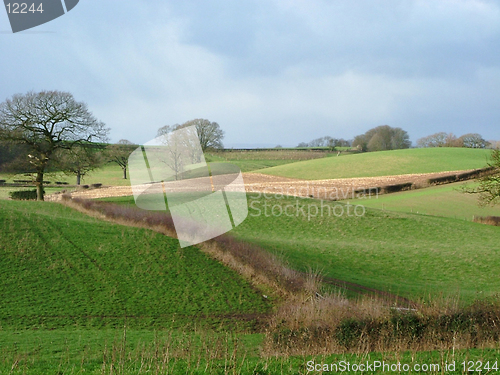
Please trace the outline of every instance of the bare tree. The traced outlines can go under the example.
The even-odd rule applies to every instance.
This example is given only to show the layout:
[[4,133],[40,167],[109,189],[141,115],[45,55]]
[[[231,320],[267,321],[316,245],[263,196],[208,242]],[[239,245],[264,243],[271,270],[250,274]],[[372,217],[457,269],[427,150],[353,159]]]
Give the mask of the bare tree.
[[488,143],[488,144],[487,148],[494,149],[500,149],[500,141],[493,140],[489,140]]
[[90,172],[98,168],[103,165],[104,161],[102,153],[102,147],[95,147],[88,145],[78,145],[69,150],[58,150],[56,154],[56,163],[57,169],[69,175],[76,175],[76,184],[81,185],[81,179]]
[[150,155],[157,153],[154,157],[159,161],[167,166],[173,173],[175,180],[182,180],[187,167],[201,162],[203,154],[198,141],[199,136],[194,128],[180,127],[173,131],[157,138],[160,147],[156,147],[150,148]]
[[128,159],[131,153],[134,151],[137,146],[131,142],[125,139],[120,139],[117,144],[112,144],[107,147],[107,153],[110,161],[115,163],[119,165],[122,170],[123,174],[123,179],[127,179],[127,175]]
[[439,132],[425,137],[423,137],[417,140],[417,146],[420,147],[424,148],[431,147],[443,147],[446,145],[446,141],[448,137],[447,133],[443,132]]
[[489,143],[479,134],[475,133],[469,133],[464,135],[463,135],[458,139],[462,141],[463,147],[472,148],[485,148],[487,147]]
[[198,138],[203,152],[209,149],[219,149],[223,148],[222,140],[224,137],[224,131],[220,128],[219,124],[215,122],[211,122],[206,119],[195,119],[186,122],[181,125],[176,124],[171,126],[169,125],[164,126],[159,129],[158,130],[157,136],[165,135],[173,131],[190,126],[195,126],[198,134]]
[[103,122],[97,120],[87,108],[85,103],[76,101],[71,93],[57,91],[44,91],[36,93],[17,94],[6,100],[0,104],[0,138],[11,142],[29,145],[29,154],[30,162],[36,171],[37,200],[44,200],[43,177],[49,161],[56,156],[56,150],[69,149],[78,144],[100,141],[106,141],[109,130],[105,126]]

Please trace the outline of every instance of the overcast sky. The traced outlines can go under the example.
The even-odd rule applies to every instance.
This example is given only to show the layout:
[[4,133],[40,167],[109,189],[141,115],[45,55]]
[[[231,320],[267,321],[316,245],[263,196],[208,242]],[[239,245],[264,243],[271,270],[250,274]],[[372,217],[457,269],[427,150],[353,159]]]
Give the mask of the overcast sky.
[[27,31],[12,34],[6,12],[0,9],[0,102],[18,92],[53,90],[70,91],[77,100],[86,102],[93,113],[111,128],[111,140],[127,139],[140,144],[154,138],[159,127],[202,117],[217,122],[226,132],[225,145],[235,147],[244,145],[291,146],[325,135],[349,139],[375,126],[386,124],[405,129],[414,142],[419,138],[439,131],[452,132],[458,136],[470,132],[480,133],[487,139],[500,139],[500,2],[484,0],[303,0],[193,1],[82,0],[73,10],[56,20]]

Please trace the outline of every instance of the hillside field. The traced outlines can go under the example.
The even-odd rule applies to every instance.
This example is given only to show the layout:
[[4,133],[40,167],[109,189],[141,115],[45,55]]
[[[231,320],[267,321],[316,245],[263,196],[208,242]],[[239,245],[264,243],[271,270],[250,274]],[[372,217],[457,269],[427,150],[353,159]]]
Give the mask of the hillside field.
[[[240,239],[257,244],[284,257],[295,268],[305,272],[309,269],[321,271],[324,276],[342,280],[389,292],[412,299],[432,298],[441,295],[454,295],[464,302],[470,302],[475,299],[498,293],[500,281],[496,276],[500,270],[500,228],[457,219],[384,211],[367,208],[365,215],[355,216],[353,204],[350,209],[342,203],[296,198],[268,199],[249,194],[249,217],[230,233]],[[360,214],[364,211],[360,208],[356,211]]]
[[[500,283],[495,275],[500,271],[500,263],[498,242],[500,238],[500,228],[448,217],[436,217],[409,213],[384,211],[366,207],[364,215],[358,217],[354,213],[354,205],[363,204],[369,200],[352,201],[349,209],[345,203],[293,197],[265,197],[256,193],[248,194],[249,212],[247,219],[230,233],[239,239],[256,244],[284,258],[293,268],[305,272],[311,270],[320,271],[323,276],[354,283],[392,293],[416,300],[443,295],[459,297],[463,302],[470,302],[474,299],[497,293]],[[126,205],[134,205],[133,197],[104,198],[103,200]],[[462,207],[462,213],[466,213],[467,207]],[[451,206],[447,216],[452,215]]]
[[102,327],[122,327],[125,321],[128,327],[158,328],[193,324],[200,319],[216,325],[231,320],[231,316],[266,312],[269,307],[266,301],[238,275],[207,256],[195,247],[181,250],[176,240],[153,231],[117,225],[95,219],[58,204],[45,202],[1,201],[0,217],[2,229],[0,233],[0,293],[2,300],[0,307],[0,327],[27,328]]
[[383,195],[379,195],[377,199],[367,199],[351,200],[351,204],[361,204],[367,207],[390,211],[413,213],[427,215],[447,217],[472,221],[474,216],[500,216],[500,206],[488,206],[482,207],[478,205],[478,197],[474,194],[466,194],[462,192],[461,188],[465,185],[470,187],[477,186],[477,183],[459,183],[449,184],[442,186],[435,186],[422,189],[413,190]]
[[285,177],[310,180],[345,178],[387,176],[405,174],[427,173],[485,168],[492,150],[461,148],[423,148],[421,149],[409,149],[362,153],[300,162],[259,170],[260,173]]

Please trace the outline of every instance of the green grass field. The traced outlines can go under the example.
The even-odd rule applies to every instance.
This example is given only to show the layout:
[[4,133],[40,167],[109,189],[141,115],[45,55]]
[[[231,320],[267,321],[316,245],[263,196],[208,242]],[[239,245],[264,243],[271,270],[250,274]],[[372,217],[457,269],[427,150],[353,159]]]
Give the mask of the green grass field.
[[500,281],[496,276],[500,270],[500,249],[498,245],[500,238],[500,228],[455,219],[368,209],[363,217],[361,207],[357,211],[359,217],[354,214],[354,205],[349,210],[344,204],[333,202],[322,202],[310,199],[263,199],[249,199],[250,206],[248,219],[230,233],[241,239],[257,244],[288,259],[294,268],[304,271],[310,269],[321,270],[324,276],[335,278],[390,292],[413,299],[443,295],[459,295],[462,300],[469,302],[477,298],[498,293]]
[[0,272],[2,279],[0,286],[0,323],[2,327],[25,328],[104,327],[122,327],[125,321],[129,327],[163,327],[192,323],[200,317],[207,316],[216,324],[232,314],[258,313],[267,311],[268,307],[264,299],[235,273],[209,258],[194,247],[181,250],[176,240],[148,230],[121,226],[97,220],[56,203],[2,201],[0,213],[2,231],[0,235]]
[[424,149],[409,149],[375,152],[340,156],[300,162],[259,170],[259,173],[294,178],[314,180],[325,179],[384,176],[406,174],[440,172],[482,168],[486,166],[491,150],[459,148],[426,148]]
[[470,183],[455,183],[442,186],[437,186],[421,189],[381,195],[376,199],[361,199],[350,202],[353,204],[361,204],[366,207],[398,212],[415,213],[426,215],[439,216],[447,217],[472,221],[474,216],[500,216],[500,206],[490,206],[482,207],[478,205],[478,195],[462,193],[461,187],[465,185],[472,187],[478,184]]
[[[249,217],[230,233],[245,241],[258,244],[268,250],[281,255],[296,269],[306,272],[310,269],[321,271],[324,276],[355,283],[415,299],[448,295],[458,296],[465,302],[497,293],[500,286],[500,280],[495,276],[500,270],[500,249],[497,244],[500,239],[500,228],[475,223],[451,216],[464,214],[469,217],[469,209],[477,208],[468,196],[462,197],[468,204],[453,211],[453,198],[455,193],[449,186],[424,189],[400,194],[423,193],[444,190],[448,207],[443,209],[448,217],[436,217],[412,213],[383,211],[366,207],[365,215],[355,216],[354,205],[367,203],[380,204],[375,200],[352,201],[349,210],[344,203],[295,198],[265,199],[249,193]],[[128,205],[134,205],[133,197],[104,198],[110,202]],[[380,199],[391,199],[393,195],[380,196]],[[363,213],[361,206],[356,213]],[[428,207],[432,207],[433,203],[429,202]],[[496,213],[499,208],[492,208]]]
[[[102,167],[91,172],[82,178],[81,185],[99,183],[109,186],[123,186],[130,185],[130,179],[123,179],[123,173],[120,167],[114,163],[109,163]],[[76,176],[71,176],[61,173],[47,173],[44,177],[44,181],[49,181],[53,183],[57,181],[66,182],[70,185],[76,185]],[[0,173],[0,179],[5,179],[9,183],[13,182],[13,180],[27,180],[31,178],[22,174],[16,174]]]
[[211,152],[206,154],[205,157],[207,162],[228,162],[236,165],[240,168],[242,172],[248,172],[260,170],[266,168],[284,165],[294,163],[298,161],[317,159],[332,156],[333,152],[306,150],[299,151],[292,149],[278,149],[280,150],[264,151],[255,150],[249,151],[232,151],[228,150],[221,152]]

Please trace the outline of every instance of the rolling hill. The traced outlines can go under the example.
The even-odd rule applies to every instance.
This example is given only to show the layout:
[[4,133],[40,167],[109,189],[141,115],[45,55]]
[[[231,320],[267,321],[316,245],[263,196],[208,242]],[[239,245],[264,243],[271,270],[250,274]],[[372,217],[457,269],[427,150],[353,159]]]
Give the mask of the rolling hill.
[[384,176],[406,174],[426,173],[475,169],[486,167],[491,150],[459,148],[426,148],[424,149],[407,149],[365,153],[303,161],[259,170],[260,173],[285,177],[311,180],[344,178]]
[[171,326],[174,321],[178,325],[188,325],[198,320],[207,319],[218,325],[230,316],[267,311],[268,305],[261,295],[238,275],[194,247],[180,250],[177,240],[149,230],[116,225],[87,216],[59,204],[43,202],[0,201],[0,221],[2,229],[0,233],[0,295],[2,299],[0,306],[0,326],[17,328],[108,327],[123,327],[125,321],[130,327],[159,328]]

